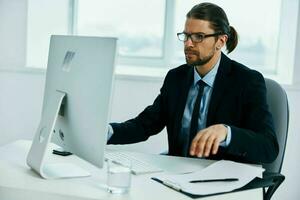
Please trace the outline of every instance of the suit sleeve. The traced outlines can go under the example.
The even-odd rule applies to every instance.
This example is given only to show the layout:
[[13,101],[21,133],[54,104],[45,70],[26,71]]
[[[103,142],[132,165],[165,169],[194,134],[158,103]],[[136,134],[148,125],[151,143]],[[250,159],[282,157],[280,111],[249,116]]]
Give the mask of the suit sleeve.
[[166,122],[166,117],[165,104],[164,97],[166,92],[165,88],[167,76],[161,89],[160,88],[160,93],[156,98],[152,105],[147,107],[136,117],[122,123],[111,123],[112,128],[114,133],[110,139],[109,138],[108,144],[126,144],[135,143],[147,140],[151,135],[154,135],[162,131],[165,126]]
[[271,114],[268,109],[266,98],[266,88],[264,79],[262,75],[258,72],[252,71],[250,78],[244,90],[242,95],[243,101],[243,121],[242,119],[243,128],[231,126],[232,134],[231,141],[227,149],[227,154],[239,157],[243,161],[247,162],[260,163],[269,163],[276,159],[279,151],[279,148],[275,133],[274,128],[273,122]]

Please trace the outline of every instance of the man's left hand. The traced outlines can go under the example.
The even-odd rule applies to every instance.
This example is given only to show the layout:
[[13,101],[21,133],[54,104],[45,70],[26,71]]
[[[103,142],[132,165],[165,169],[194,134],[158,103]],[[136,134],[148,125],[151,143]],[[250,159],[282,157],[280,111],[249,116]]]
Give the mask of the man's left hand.
[[198,132],[196,136],[194,138],[191,144],[190,149],[190,155],[192,156],[203,157],[207,157],[211,155],[209,154],[216,154],[218,150],[220,143],[221,142],[225,140],[227,135],[227,127],[226,127],[222,124],[216,124],[218,125],[213,125],[209,127]]

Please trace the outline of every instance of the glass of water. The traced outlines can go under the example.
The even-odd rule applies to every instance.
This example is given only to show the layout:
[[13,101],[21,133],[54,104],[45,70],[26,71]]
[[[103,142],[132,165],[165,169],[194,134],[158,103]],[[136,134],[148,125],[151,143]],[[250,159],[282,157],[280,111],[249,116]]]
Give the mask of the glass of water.
[[121,194],[126,193],[129,191],[131,183],[131,163],[128,159],[128,161],[121,161],[123,162],[108,160],[107,163],[108,164],[107,169],[107,182],[108,190],[110,193],[117,194]]

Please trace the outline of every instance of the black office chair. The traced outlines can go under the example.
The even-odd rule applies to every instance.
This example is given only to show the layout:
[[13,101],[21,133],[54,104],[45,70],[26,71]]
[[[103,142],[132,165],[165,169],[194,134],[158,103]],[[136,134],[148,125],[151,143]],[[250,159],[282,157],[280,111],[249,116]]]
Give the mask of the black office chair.
[[265,78],[265,80],[267,91],[267,102],[271,113],[273,117],[275,129],[276,134],[279,145],[279,153],[275,161],[269,164],[264,164],[263,166],[266,170],[263,176],[265,180],[266,179],[270,179],[273,183],[268,188],[264,188],[264,200],[270,200],[274,193],[284,180],[285,176],[281,174],[281,170],[283,162],[285,151],[288,133],[289,119],[289,109],[287,96],[285,91],[278,83],[273,80]]

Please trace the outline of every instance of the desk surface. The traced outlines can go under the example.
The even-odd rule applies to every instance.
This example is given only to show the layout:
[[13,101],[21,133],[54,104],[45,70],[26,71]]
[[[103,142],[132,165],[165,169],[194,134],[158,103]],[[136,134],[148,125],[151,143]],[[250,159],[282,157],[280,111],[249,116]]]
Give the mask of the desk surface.
[[[111,194],[107,192],[105,187],[106,179],[106,165],[101,169],[95,167],[73,155],[66,157],[51,155],[51,159],[61,162],[72,162],[82,167],[90,172],[92,176],[84,178],[46,180],[41,178],[26,165],[26,159],[31,143],[30,141],[24,140],[19,140],[10,144],[0,147],[0,197],[7,200],[11,199],[15,200],[32,199],[30,200],[41,199],[41,195],[46,200],[50,199],[61,200],[89,200],[96,199],[100,200],[113,199],[130,199],[137,200],[168,199],[179,200],[192,199],[150,179],[156,174],[138,175],[133,175],[131,187],[129,194],[121,195]],[[173,172],[179,172],[183,165],[185,169],[193,170],[201,169],[212,162],[199,159],[185,158],[159,155],[143,154],[144,157],[150,157],[156,159],[158,164],[162,168],[166,167],[166,162],[169,169],[171,161],[173,168],[170,170]],[[214,200],[221,199],[225,200],[238,199],[262,199],[262,189],[255,189],[210,197],[200,199],[209,200]]]

